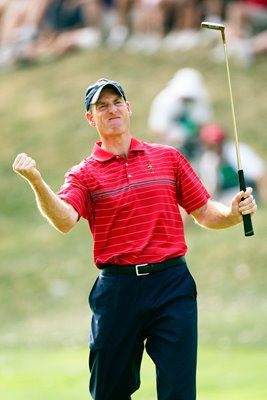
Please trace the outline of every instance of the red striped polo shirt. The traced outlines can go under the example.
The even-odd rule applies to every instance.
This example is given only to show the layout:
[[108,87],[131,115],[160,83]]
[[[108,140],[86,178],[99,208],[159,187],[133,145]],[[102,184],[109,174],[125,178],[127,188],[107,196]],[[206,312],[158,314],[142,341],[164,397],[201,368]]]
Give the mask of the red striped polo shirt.
[[104,263],[115,264],[136,264],[158,262],[185,254],[187,249],[184,234],[183,224],[178,204],[189,213],[205,204],[210,197],[200,180],[186,159],[174,148],[157,144],[151,144],[132,138],[128,155],[126,159],[120,156],[109,153],[101,148],[101,143],[96,143],[91,155],[80,163],[69,170],[65,176],[65,182],[58,193],[60,198],[71,204],[77,211],[80,217],[87,219],[94,239],[94,260],[97,266]]

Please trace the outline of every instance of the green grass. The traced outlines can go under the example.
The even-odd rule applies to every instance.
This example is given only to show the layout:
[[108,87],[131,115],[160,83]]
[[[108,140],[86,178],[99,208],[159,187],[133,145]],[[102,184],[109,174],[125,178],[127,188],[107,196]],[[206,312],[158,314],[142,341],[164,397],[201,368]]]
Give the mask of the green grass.
[[[59,400],[70,400],[77,399],[84,400],[88,398],[88,389],[87,351],[83,348],[55,348],[31,350],[19,349],[11,351],[1,351],[0,364],[2,370],[0,384],[1,397],[7,400],[31,400],[53,398]],[[201,348],[199,353],[198,384],[198,400],[249,400],[253,399],[266,400],[267,388],[266,375],[267,361],[265,355],[260,349],[240,348],[233,350],[205,346]],[[143,361],[141,373],[141,387],[133,396],[133,400],[155,400],[156,396],[155,370],[151,360],[145,355]]]
[[[225,65],[210,62],[210,49],[200,49],[191,52],[167,54],[161,53],[148,57],[99,49],[93,52],[74,53],[51,64],[45,64],[0,75],[1,95],[0,99],[1,139],[0,174],[0,291],[1,313],[0,329],[1,363],[1,398],[14,400],[51,397],[61,399],[87,398],[87,381],[86,350],[90,316],[86,299],[97,273],[92,256],[92,242],[87,225],[83,220],[68,236],[56,232],[43,220],[36,208],[33,194],[25,182],[13,173],[11,166],[16,154],[23,151],[35,158],[44,178],[55,191],[60,187],[67,169],[91,152],[93,143],[98,139],[96,132],[89,127],[84,117],[83,98],[86,86],[100,77],[109,77],[120,81],[125,88],[133,110],[132,133],[139,138],[148,140],[147,116],[152,99],[178,69],[187,66],[198,68],[203,75],[214,105],[215,120],[224,124],[231,133],[232,123]],[[189,266],[198,284],[200,360],[199,367],[199,400],[238,400],[266,398],[266,384],[264,380],[267,338],[266,263],[267,258],[266,235],[267,208],[262,204],[253,220],[255,237],[244,238],[242,226],[218,232],[203,230],[189,221],[186,226]],[[263,58],[249,68],[243,68],[234,64],[230,65],[238,128],[240,139],[252,145],[267,163],[267,137],[265,133],[267,122],[266,104],[267,96],[264,86],[267,60]],[[142,389],[136,398],[154,399],[154,368],[145,359],[144,376]]]

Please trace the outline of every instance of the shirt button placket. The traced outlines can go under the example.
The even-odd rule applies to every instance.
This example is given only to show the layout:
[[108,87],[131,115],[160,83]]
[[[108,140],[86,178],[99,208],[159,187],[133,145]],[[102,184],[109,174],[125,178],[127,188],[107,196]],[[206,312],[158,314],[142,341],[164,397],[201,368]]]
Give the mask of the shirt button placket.
[[129,174],[129,170],[128,166],[129,168],[129,163],[127,162],[125,162],[126,172],[128,179],[131,178],[132,178],[132,176],[130,172]]

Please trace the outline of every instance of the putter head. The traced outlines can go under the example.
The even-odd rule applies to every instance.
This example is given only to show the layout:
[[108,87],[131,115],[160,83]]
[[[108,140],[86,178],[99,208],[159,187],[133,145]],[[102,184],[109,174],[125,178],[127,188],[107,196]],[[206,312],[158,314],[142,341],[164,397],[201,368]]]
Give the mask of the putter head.
[[225,44],[225,26],[222,24],[216,23],[205,21],[204,20],[201,24],[201,27],[204,28],[215,30],[217,30],[221,31],[222,39]]
[[201,27],[204,28],[217,30],[221,30],[221,31],[225,29],[225,26],[222,24],[215,23],[206,21],[204,21],[201,23]]

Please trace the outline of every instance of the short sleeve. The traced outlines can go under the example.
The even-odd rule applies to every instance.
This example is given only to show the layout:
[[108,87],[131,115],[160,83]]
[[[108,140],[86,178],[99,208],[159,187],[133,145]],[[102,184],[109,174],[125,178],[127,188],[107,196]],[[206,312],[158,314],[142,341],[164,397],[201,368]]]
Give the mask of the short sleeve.
[[210,195],[202,183],[200,179],[195,171],[189,162],[179,153],[178,161],[177,178],[177,198],[179,205],[183,207],[189,215],[193,211],[203,206],[207,202],[210,197]]
[[82,179],[70,170],[65,176],[65,182],[57,193],[60,198],[65,201],[72,205],[76,210],[78,212],[79,216],[84,218],[89,219],[90,210],[92,209],[91,204],[91,198],[89,190],[84,183]]

